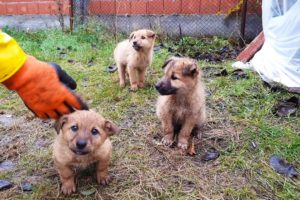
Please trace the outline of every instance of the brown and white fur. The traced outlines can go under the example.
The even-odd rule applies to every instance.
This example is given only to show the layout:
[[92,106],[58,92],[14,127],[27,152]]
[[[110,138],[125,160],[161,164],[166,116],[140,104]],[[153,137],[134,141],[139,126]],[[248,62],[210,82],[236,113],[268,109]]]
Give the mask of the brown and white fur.
[[[164,65],[164,76],[155,86],[157,90],[161,95],[158,99],[156,108],[156,113],[162,124],[164,135],[162,141],[162,143],[168,146],[172,145],[173,143],[177,141],[177,146],[185,151],[188,147],[189,140],[192,132],[196,134],[201,126],[205,123],[206,118],[205,99],[205,88],[201,78],[202,73],[194,60],[186,58],[171,57]],[[190,149],[189,148],[188,154],[193,154],[195,153],[194,149]],[[193,148],[193,142],[191,147]]]
[[120,86],[123,87],[125,86],[125,81],[126,69],[129,76],[130,86],[131,90],[135,91],[139,88],[143,88],[145,83],[145,76],[147,67],[151,65],[152,61],[153,53],[153,49],[155,38],[155,34],[152,30],[141,29],[143,30],[138,30],[131,33],[129,39],[123,41],[118,44],[114,51],[114,58],[118,69]]
[[102,116],[92,111],[77,111],[75,112],[61,117],[56,124],[56,129],[58,134],[55,140],[53,148],[53,154],[55,167],[58,171],[62,184],[61,189],[63,193],[68,195],[76,191],[75,180],[75,174],[74,169],[79,168],[84,168],[96,162],[96,174],[97,182],[100,184],[106,185],[111,179],[108,173],[108,167],[112,152],[112,146],[108,137],[115,133],[121,132],[120,130],[116,125],[109,121],[104,119]]

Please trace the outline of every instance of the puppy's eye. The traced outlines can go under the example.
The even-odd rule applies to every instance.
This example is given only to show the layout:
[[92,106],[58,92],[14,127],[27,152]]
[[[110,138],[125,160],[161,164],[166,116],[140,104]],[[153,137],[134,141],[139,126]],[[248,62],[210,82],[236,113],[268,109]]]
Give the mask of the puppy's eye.
[[141,39],[146,39],[146,37],[144,36],[142,36]]
[[178,78],[174,75],[172,75],[171,78],[173,80],[177,80]]
[[91,131],[92,135],[96,135],[100,133],[99,132],[96,128],[93,128]]
[[71,125],[71,129],[74,133],[75,132],[78,130],[78,126],[77,125],[73,125],[72,127]]

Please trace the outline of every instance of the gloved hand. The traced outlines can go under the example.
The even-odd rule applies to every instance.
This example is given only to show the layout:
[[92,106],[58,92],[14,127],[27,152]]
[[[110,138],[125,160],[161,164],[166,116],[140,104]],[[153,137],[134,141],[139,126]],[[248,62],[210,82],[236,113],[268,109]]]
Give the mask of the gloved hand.
[[41,118],[51,118],[58,119],[61,115],[72,112],[76,109],[88,109],[88,106],[76,95],[69,89],[76,89],[77,86],[75,81],[69,76],[55,63],[48,63],[42,62],[31,56],[27,56],[27,59],[23,65],[16,73],[2,83],[9,89],[16,91],[22,99],[26,106],[37,116]]

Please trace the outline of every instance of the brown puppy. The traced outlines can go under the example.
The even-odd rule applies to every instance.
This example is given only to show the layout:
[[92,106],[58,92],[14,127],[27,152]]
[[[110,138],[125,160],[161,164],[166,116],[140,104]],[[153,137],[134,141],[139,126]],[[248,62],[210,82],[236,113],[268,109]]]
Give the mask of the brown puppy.
[[[178,135],[177,146],[185,150],[188,148],[188,142],[192,132],[196,134],[199,130],[199,127],[206,121],[205,96],[205,91],[203,82],[201,80],[201,75],[202,73],[198,67],[197,63],[193,60],[188,58],[171,57],[163,66],[164,70],[164,76],[155,86],[158,91],[161,95],[158,99],[157,104],[157,114],[162,123],[162,125],[164,136],[162,140],[163,144],[169,146],[176,141],[176,137]],[[194,150],[191,148],[189,154],[195,154]]]
[[80,168],[84,168],[93,163],[96,163],[96,170],[97,182],[104,185],[108,184],[110,180],[108,173],[108,166],[111,156],[112,150],[112,146],[108,137],[115,133],[119,133],[120,129],[116,125],[100,116],[100,115],[92,111],[76,111],[76,112],[63,116],[57,121],[56,126],[57,136],[54,143],[53,153],[55,166],[58,171],[62,184],[61,190],[65,194],[70,194],[76,191],[74,169],[78,167]]
[[153,49],[155,38],[155,34],[152,30],[141,29],[143,30],[138,30],[131,33],[129,39],[123,41],[118,44],[114,51],[114,58],[118,69],[120,85],[121,87],[125,87],[125,78],[126,68],[128,73],[130,82],[131,90],[136,91],[140,86],[140,88],[144,87],[145,79],[146,68],[151,65],[152,61],[153,53]]

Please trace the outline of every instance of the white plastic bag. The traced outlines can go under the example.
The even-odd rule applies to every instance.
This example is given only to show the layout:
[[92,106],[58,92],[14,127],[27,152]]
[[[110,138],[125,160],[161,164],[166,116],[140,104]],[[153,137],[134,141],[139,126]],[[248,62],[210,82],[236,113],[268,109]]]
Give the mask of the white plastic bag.
[[280,83],[288,87],[300,87],[300,0],[263,0],[262,8],[263,22],[263,28],[265,39],[265,41],[260,51],[258,51],[250,62],[252,68],[260,74],[263,80],[269,83],[274,82]]

